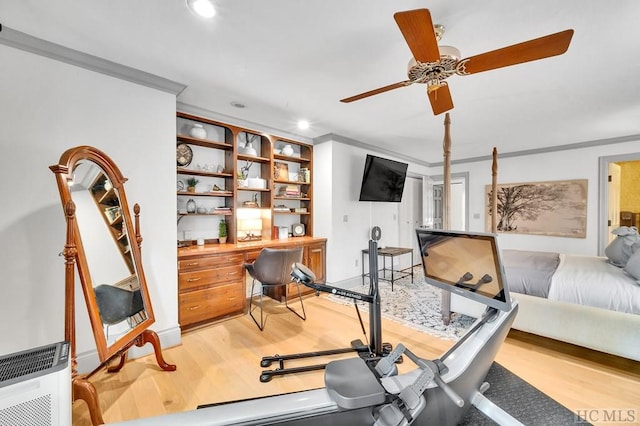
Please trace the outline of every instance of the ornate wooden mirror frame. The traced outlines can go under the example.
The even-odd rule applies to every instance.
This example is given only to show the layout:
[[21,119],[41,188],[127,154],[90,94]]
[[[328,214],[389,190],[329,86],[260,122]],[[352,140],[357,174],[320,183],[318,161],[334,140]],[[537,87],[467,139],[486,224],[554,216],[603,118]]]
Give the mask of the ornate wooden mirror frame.
[[[124,365],[129,347],[152,343],[157,363],[163,370],[174,371],[177,366],[168,364],[163,359],[159,339],[156,333],[148,328],[155,320],[141,259],[141,237],[139,223],[140,206],[134,205],[135,229],[131,218],[124,188],[125,178],[112,160],[104,152],[89,146],[79,146],[65,151],[56,165],[49,166],[55,175],[67,224],[66,242],[64,251],[65,261],[65,338],[70,341],[73,400],[82,399],[88,404],[93,425],[103,424],[95,387],[87,380],[103,366],[119,356],[119,363],[107,370],[111,372],[118,372]],[[74,281],[76,265],[80,279],[101,364],[91,373],[79,376],[76,369]],[[110,328],[116,333],[110,337]]]

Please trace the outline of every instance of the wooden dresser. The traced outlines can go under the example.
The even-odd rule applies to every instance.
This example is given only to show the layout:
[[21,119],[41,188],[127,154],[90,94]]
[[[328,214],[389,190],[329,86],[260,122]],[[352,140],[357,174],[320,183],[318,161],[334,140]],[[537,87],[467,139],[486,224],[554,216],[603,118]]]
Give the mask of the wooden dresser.
[[[244,314],[248,303],[244,263],[253,261],[264,247],[278,248],[303,247],[303,263],[315,273],[318,282],[324,282],[326,274],[326,238],[298,237],[279,240],[268,240],[234,244],[207,244],[203,246],[191,246],[178,249],[178,280],[179,322],[183,330],[196,326],[231,317]],[[298,294],[293,284],[280,291],[269,295],[275,299],[282,301],[286,298],[294,297]],[[304,294],[313,293],[312,289],[305,287]]]

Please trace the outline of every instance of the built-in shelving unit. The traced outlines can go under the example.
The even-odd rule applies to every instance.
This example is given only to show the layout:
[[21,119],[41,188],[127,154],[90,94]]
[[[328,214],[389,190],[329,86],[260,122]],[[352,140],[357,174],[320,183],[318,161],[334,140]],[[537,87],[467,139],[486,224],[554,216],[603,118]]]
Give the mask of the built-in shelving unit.
[[[220,319],[243,314],[247,306],[245,262],[253,261],[264,247],[303,247],[303,262],[316,274],[318,282],[324,282],[326,263],[326,239],[313,238],[313,199],[312,182],[313,146],[307,144],[189,114],[177,112],[177,145],[186,144],[193,155],[190,163],[177,167],[177,217],[179,242],[187,246],[178,248],[178,283],[179,321],[183,330]],[[271,296],[279,300],[285,300],[297,296],[297,286],[276,291]],[[227,244],[218,244],[218,226],[221,220],[226,222],[228,233]],[[190,177],[199,180],[193,193],[188,190],[187,181]],[[196,204],[196,212],[187,214],[187,204],[190,199]],[[196,123],[204,129],[194,132],[198,137],[189,134]],[[202,247],[192,245],[199,238],[206,242]],[[294,230],[301,238],[287,238]]]
[[[191,162],[176,169],[178,184],[178,238],[187,243],[192,243],[197,239],[204,239],[206,243],[216,243],[218,235],[218,222],[213,217],[227,222],[229,244],[256,239],[266,240],[277,239],[283,228],[287,228],[287,233],[304,228],[304,236],[313,236],[313,205],[312,185],[313,145],[288,139],[194,115],[177,112],[177,145],[187,144],[193,154]],[[206,134],[203,139],[189,134],[196,123],[202,127]],[[188,192],[186,180],[193,177],[199,181],[194,192]],[[197,205],[195,213],[187,213],[187,203],[191,199]]]

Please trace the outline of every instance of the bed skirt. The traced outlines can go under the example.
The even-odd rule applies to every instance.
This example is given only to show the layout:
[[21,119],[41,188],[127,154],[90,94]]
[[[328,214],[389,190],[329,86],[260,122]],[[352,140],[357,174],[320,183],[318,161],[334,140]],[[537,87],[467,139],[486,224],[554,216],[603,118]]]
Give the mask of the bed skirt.
[[[640,361],[640,315],[623,313],[597,308],[550,300],[533,296],[511,293],[512,298],[518,300],[520,307],[519,312],[513,324],[512,328],[526,332],[558,340],[634,360]],[[451,311],[477,317],[484,309],[484,305],[452,294],[451,301]]]

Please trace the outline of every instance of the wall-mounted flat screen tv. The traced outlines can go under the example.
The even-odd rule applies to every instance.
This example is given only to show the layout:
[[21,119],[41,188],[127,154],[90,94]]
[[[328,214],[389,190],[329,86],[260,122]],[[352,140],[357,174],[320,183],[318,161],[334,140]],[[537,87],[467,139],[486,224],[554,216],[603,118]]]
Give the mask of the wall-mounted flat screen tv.
[[359,201],[390,202],[401,202],[407,172],[408,164],[367,154],[365,163]]

